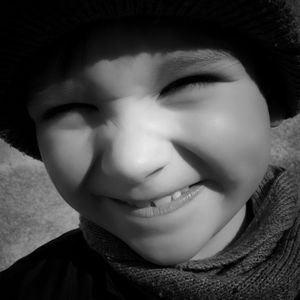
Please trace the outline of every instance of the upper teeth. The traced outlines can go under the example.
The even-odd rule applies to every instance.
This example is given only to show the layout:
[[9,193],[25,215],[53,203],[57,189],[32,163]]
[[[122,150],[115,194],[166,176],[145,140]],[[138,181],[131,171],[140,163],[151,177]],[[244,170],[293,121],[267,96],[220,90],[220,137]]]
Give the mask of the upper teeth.
[[171,200],[175,200],[178,199],[181,195],[181,191],[176,191],[176,192],[172,194],[171,198],[173,199]]
[[132,205],[136,207],[141,208],[149,206],[156,207],[162,205],[167,204],[174,200],[179,199],[182,194],[183,193],[189,190],[189,187],[186,187],[182,189],[175,192],[171,195],[168,195],[159,199],[148,202],[149,201],[135,201],[135,203],[128,202],[128,204],[132,206]]
[[165,197],[161,198],[157,200],[151,201],[151,206],[157,206],[170,203],[172,201],[177,199],[181,196],[183,192],[185,192],[190,188],[186,187],[182,189],[173,193],[171,196],[169,195]]

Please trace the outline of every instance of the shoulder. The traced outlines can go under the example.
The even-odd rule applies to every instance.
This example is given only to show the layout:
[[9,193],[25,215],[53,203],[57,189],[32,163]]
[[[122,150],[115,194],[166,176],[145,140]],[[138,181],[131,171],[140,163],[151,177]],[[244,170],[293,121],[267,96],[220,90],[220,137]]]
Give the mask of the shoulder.
[[[11,296],[7,299],[48,299],[51,292],[51,299],[62,299],[72,297],[69,299],[80,299],[79,294],[83,292],[89,294],[88,289],[95,285],[93,281],[97,280],[97,289],[92,293],[102,293],[102,290],[105,286],[105,265],[99,255],[89,248],[82,235],[80,229],[75,229],[66,233],[44,245],[25,257],[21,259],[4,271],[0,273],[0,287],[2,291],[5,290]],[[85,299],[98,299],[93,296],[93,298],[83,297]]]

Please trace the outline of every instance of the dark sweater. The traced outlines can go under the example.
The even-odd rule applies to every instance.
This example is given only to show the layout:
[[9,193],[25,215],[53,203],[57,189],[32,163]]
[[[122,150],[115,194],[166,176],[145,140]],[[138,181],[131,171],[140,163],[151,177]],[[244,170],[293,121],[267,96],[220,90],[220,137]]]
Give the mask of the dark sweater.
[[99,255],[89,248],[82,235],[81,230],[77,229],[67,233],[52,241],[44,245],[29,255],[22,259],[0,274],[0,288],[2,295],[6,295],[5,299],[59,300],[74,299],[84,299],[88,300],[95,299],[114,299],[107,291],[106,285],[105,264]]

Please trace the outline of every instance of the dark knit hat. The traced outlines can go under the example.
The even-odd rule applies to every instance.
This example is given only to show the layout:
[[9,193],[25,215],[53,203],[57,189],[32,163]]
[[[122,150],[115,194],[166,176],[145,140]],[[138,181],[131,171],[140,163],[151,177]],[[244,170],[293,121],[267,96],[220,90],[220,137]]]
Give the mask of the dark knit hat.
[[95,22],[130,17],[139,17],[151,19],[172,17],[181,22],[210,23],[227,30],[248,41],[258,49],[262,51],[263,59],[272,69],[277,79],[272,87],[274,98],[266,100],[270,108],[275,103],[282,109],[282,118],[288,118],[296,115],[299,110],[300,88],[300,55],[297,14],[300,10],[300,0],[132,0],[9,0],[7,4],[2,6],[0,14],[0,97],[1,101],[0,122],[1,137],[13,146],[35,158],[40,158],[39,152],[36,140],[34,122],[29,118],[26,108],[28,95],[26,83],[27,71],[46,48],[63,38]]

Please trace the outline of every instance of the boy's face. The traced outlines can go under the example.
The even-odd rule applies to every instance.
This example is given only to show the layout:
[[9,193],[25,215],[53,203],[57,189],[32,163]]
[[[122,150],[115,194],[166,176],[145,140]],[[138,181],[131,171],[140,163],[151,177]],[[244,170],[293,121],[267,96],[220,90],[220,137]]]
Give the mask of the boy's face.
[[[144,258],[158,264],[167,265],[210,256],[223,249],[235,236],[245,216],[245,204],[260,182],[266,170],[269,159],[269,117],[265,99],[241,62],[225,50],[216,50],[225,47],[220,40],[217,45],[204,36],[183,30],[173,30],[167,26],[156,28],[143,26],[135,27],[117,25],[109,29],[93,33],[87,44],[83,61],[79,54],[64,80],[58,77],[59,63],[54,63],[46,73],[43,88],[34,94],[28,108],[36,124],[38,142],[43,160],[53,182],[64,199],[81,214],[121,239]],[[169,196],[195,183],[199,183],[192,194],[186,197],[192,189],[175,195],[172,200]]]

